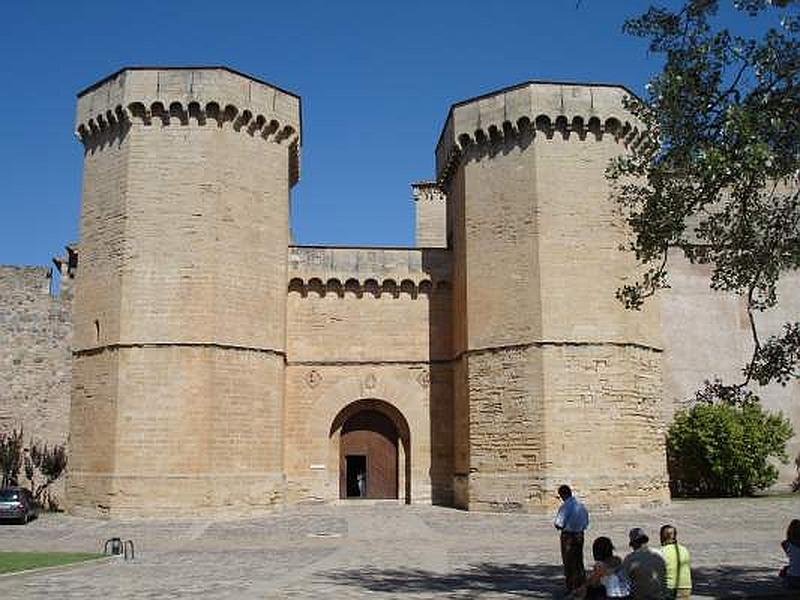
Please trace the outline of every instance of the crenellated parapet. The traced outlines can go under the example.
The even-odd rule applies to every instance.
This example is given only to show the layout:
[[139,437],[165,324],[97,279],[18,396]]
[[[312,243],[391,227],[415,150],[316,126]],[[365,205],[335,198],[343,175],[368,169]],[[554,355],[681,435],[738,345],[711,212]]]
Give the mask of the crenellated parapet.
[[224,67],[205,68],[129,68],[123,69],[79,93],[76,135],[88,148],[125,131],[133,124],[149,127],[213,127],[227,129],[272,143],[286,146],[290,154],[290,178],[292,186],[299,178],[301,131],[300,97],[276,87]]
[[624,107],[624,98],[633,94],[621,86],[589,84],[572,84],[529,82],[455,104],[451,108],[436,149],[437,180],[441,186],[445,186],[467,152],[472,149],[491,151],[504,145],[541,135],[550,140],[557,136],[565,140],[574,138],[583,141],[601,141],[609,136],[624,147],[637,150],[646,138],[642,134],[642,127]]
[[437,293],[447,293],[450,288],[450,255],[446,249],[366,248],[291,246],[288,255],[289,275],[288,292],[298,294],[303,297],[338,297],[379,298],[383,297],[396,298],[409,297],[415,299]]
[[412,192],[412,196],[415,202],[434,202],[441,203],[446,202],[446,195],[441,189],[436,181],[419,181],[411,184]]
[[401,298],[414,299],[422,297],[429,297],[434,293],[441,294],[450,292],[450,281],[444,280],[418,279],[420,280],[406,279],[399,280],[393,279],[382,279],[368,278],[361,280],[350,278],[344,281],[337,278],[332,278],[325,280],[315,277],[306,280],[299,278],[292,278],[288,285],[288,294],[296,293],[303,297],[322,297],[331,296],[341,298],[348,297],[361,298],[368,297],[379,298],[383,297],[397,299]]

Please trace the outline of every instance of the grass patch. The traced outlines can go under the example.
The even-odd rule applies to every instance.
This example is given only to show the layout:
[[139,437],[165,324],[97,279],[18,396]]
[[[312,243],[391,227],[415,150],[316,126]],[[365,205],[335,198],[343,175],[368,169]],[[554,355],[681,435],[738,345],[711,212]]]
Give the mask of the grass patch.
[[103,554],[89,553],[38,552],[0,552],[0,574],[40,568],[64,565],[100,558]]

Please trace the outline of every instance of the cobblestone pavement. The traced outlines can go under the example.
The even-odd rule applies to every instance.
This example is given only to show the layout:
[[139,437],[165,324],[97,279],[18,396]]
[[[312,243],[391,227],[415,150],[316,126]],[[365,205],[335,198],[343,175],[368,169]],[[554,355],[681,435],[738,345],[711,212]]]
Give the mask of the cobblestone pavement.
[[[0,550],[98,551],[105,539],[114,536],[135,540],[137,555],[134,561],[117,560],[59,571],[0,577],[0,599],[9,600],[36,598],[60,599],[251,598],[479,598],[558,598],[562,582],[557,538],[549,516],[470,513],[439,507],[357,503],[296,507],[258,518],[226,521],[162,520],[111,522],[48,514],[26,526],[0,526]],[[641,525],[656,539],[659,526],[669,521],[678,527],[680,541],[692,551],[696,597],[715,597],[779,589],[776,574],[784,559],[778,544],[790,519],[800,517],[800,499],[793,497],[736,500],[682,501],[660,509],[593,515],[586,550],[587,563],[590,557],[590,540],[596,535],[609,535],[624,553],[627,529]]]

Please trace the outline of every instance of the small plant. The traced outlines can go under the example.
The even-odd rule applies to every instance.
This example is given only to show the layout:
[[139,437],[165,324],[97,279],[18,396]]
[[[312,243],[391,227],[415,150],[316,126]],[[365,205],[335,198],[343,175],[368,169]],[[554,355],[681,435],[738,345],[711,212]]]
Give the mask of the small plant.
[[18,485],[19,472],[22,466],[23,434],[22,429],[9,432],[0,432],[0,470],[2,470],[2,481],[0,487],[5,487]]
[[56,511],[58,507],[56,500],[50,493],[49,486],[57,480],[65,471],[67,464],[67,457],[65,445],[55,445],[49,448],[47,444],[42,445],[32,441],[24,458],[25,474],[30,483],[30,488],[36,502],[40,505]]
[[24,469],[25,478],[29,481],[29,487],[37,504],[51,511],[58,510],[58,501],[51,493],[50,486],[61,477],[65,470],[68,462],[65,445],[56,445],[50,446],[31,440],[28,448],[23,447],[23,429],[8,432],[0,432],[0,470],[2,470],[2,487],[15,486],[20,485],[19,477],[20,471]]
[[757,399],[749,398],[737,404],[721,402],[701,402],[677,413],[668,433],[667,448],[671,490],[674,496],[749,496],[774,484],[778,477],[778,471],[769,461],[774,458],[786,464],[788,460],[784,447],[793,434],[791,423],[781,413],[774,414],[764,411]]

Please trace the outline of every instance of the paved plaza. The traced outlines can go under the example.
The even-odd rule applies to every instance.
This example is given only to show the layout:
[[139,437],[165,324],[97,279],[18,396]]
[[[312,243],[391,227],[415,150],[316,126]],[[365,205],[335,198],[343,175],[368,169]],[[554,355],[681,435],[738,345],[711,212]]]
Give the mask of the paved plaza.
[[[111,522],[48,514],[26,526],[0,526],[1,550],[99,551],[105,539],[115,536],[135,540],[136,558],[132,561],[115,560],[47,572],[0,577],[0,598],[10,600],[34,598],[63,599],[106,598],[110,599],[203,598],[227,599],[282,598],[552,598],[560,595],[562,581],[557,537],[549,516],[471,513],[440,507],[353,503],[294,507],[273,515],[237,520],[159,520]],[[712,598],[778,591],[777,572],[784,559],[779,546],[789,519],[800,516],[800,500],[797,496],[735,500],[681,501],[655,510],[593,514],[585,556],[589,562],[591,538],[607,534],[624,553],[627,529],[640,525],[655,538],[659,526],[670,521],[678,527],[680,541],[692,551],[697,598]]]

